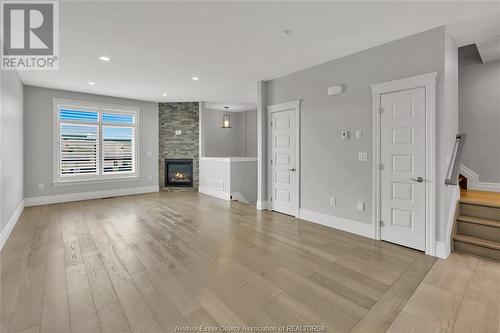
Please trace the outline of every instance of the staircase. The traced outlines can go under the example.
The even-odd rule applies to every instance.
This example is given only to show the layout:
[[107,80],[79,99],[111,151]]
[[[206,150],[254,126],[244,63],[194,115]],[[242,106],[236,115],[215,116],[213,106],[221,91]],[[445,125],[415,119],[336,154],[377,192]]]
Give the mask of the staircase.
[[476,191],[472,191],[468,190],[461,193],[461,198],[458,206],[459,212],[456,221],[453,237],[453,251],[468,254],[493,260],[500,261],[500,193]]

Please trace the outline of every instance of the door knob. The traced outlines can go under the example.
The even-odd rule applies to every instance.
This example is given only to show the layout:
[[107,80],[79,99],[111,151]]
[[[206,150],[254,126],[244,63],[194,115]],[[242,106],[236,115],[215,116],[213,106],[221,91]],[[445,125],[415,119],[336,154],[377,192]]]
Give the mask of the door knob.
[[420,182],[419,183],[424,181],[425,180],[421,177],[416,177],[418,178],[410,178],[410,180],[412,180],[416,182]]
[[288,171],[296,172],[295,171],[297,170],[294,168],[289,168]]

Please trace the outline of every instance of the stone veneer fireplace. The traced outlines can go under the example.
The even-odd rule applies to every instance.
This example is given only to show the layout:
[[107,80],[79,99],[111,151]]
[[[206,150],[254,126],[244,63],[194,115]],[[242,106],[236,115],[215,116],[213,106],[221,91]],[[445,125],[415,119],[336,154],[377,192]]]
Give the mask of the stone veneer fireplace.
[[[178,188],[190,188],[197,189],[199,182],[199,102],[180,102],[178,103],[159,103],[159,179],[160,189],[167,190]],[[180,184],[167,184],[168,175],[166,179],[166,160],[192,160],[192,184],[188,186]]]

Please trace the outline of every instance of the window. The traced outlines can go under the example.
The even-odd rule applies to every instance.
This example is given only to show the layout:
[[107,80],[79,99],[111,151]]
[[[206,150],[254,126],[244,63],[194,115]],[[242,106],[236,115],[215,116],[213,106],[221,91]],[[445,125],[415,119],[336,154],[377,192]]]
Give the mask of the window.
[[103,105],[99,104],[64,100],[54,99],[54,179],[55,183],[62,182],[87,181],[134,177],[138,177],[137,152],[137,134],[139,110],[135,108]]

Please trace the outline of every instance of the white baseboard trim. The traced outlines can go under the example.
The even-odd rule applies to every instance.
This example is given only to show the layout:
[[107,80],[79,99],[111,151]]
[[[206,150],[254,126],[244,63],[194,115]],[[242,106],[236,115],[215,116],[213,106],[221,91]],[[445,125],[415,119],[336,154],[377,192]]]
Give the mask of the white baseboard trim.
[[299,218],[308,221],[344,231],[363,236],[370,238],[373,238],[373,226],[370,224],[360,222],[343,218],[325,214],[309,210],[303,209],[299,209]]
[[206,187],[204,187],[200,186],[198,189],[199,193],[205,194],[211,196],[224,200],[228,200],[227,201],[231,200],[231,195],[230,193],[217,190]]
[[23,200],[22,200],[10,218],[7,224],[4,229],[0,234],[0,251],[2,250],[12,231],[19,219],[24,209],[25,205]]
[[122,196],[138,194],[157,192],[159,191],[159,185],[154,185],[150,186],[139,187],[120,189],[108,190],[89,192],[75,193],[60,195],[45,196],[25,198],[24,200],[25,206],[33,206],[51,204],[86,200],[95,199],[118,196]]
[[446,242],[444,242],[436,241],[435,246],[435,256],[440,258],[442,259],[446,259],[449,255],[450,254],[449,247],[447,251],[447,246]]
[[267,203],[267,201],[265,201],[257,200],[256,205],[256,209],[260,211],[265,210],[268,208]]
[[246,204],[250,204],[250,202],[239,192],[235,192],[231,193],[231,200],[235,200],[239,202],[242,202]]
[[489,191],[496,192],[500,192],[500,183],[485,182],[479,181],[479,175],[471,169],[461,163],[460,171],[466,178],[467,176],[468,182],[467,186],[469,189],[476,190]]

